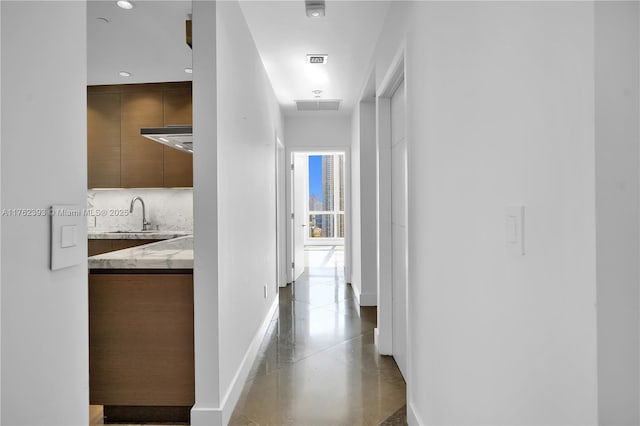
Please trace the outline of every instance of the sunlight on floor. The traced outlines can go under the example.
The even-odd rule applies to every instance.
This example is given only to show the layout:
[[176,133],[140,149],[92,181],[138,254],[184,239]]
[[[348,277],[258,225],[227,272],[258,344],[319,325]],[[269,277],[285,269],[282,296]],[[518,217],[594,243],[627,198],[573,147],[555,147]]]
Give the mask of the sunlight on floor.
[[344,268],[344,246],[305,246],[305,266],[308,267],[333,268]]

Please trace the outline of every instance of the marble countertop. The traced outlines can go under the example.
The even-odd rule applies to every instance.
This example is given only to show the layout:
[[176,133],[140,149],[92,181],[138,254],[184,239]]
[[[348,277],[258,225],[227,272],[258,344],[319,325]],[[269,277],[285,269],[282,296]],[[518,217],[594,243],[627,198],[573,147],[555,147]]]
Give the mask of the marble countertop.
[[181,231],[158,230],[146,231],[90,231],[88,233],[88,239],[132,239],[155,240],[165,240],[191,235],[191,232]]
[[140,246],[130,248],[96,255],[88,258],[88,265],[89,269],[193,269],[193,236],[189,235],[168,240],[151,243]]

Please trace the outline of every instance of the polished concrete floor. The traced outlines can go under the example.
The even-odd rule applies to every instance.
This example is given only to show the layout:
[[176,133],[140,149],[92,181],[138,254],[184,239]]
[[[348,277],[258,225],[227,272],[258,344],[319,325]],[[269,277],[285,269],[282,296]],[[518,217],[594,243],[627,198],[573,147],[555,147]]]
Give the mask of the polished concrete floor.
[[335,248],[315,248],[306,251],[308,267],[294,285],[280,289],[280,310],[274,317],[231,420],[230,425],[378,425],[405,405],[405,383],[393,359],[378,355],[374,347],[373,330],[376,324],[376,308],[361,308],[354,303],[351,288],[345,283],[342,264],[343,251]]
[[[294,425],[298,426],[345,425],[405,425],[405,383],[393,359],[378,355],[373,342],[373,330],[376,325],[376,308],[361,308],[354,303],[351,288],[345,283],[343,262],[344,252],[341,247],[310,247],[305,252],[306,269],[304,274],[293,285],[280,289],[280,307],[270,324],[261,348],[231,419],[230,425]],[[91,406],[91,425],[103,425],[101,407]]]

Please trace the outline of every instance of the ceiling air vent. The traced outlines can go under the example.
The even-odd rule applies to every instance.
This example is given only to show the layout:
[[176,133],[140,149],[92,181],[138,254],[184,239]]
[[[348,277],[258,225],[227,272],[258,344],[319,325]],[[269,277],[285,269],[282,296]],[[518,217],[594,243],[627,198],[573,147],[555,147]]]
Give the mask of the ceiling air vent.
[[307,57],[307,63],[310,64],[325,64],[327,63],[328,55],[326,54],[308,54]]
[[296,103],[298,111],[335,111],[339,110],[341,100],[297,100]]

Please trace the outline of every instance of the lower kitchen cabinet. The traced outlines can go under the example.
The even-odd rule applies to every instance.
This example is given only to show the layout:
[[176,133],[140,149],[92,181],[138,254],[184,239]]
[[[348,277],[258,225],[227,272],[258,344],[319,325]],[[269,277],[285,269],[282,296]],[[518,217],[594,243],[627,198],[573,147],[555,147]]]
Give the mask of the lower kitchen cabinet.
[[132,270],[112,270],[108,272],[91,270],[89,276],[89,333],[90,403],[105,406],[105,422],[188,422],[190,409],[195,401],[193,310],[193,277],[192,270],[171,273],[158,271],[138,273]]

